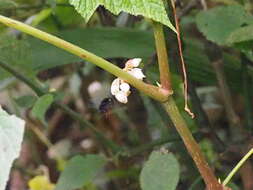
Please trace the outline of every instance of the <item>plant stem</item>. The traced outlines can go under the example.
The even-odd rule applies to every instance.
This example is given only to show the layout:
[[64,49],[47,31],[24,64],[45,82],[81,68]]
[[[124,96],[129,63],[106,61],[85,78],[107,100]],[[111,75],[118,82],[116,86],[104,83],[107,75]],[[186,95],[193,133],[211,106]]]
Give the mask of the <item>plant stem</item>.
[[[209,166],[202,153],[199,146],[192,135],[180,113],[173,99],[174,98],[170,96],[168,100],[164,103],[163,104],[167,112],[175,126],[175,127],[182,139],[187,149],[194,161],[196,165],[206,184],[208,190],[222,190],[223,188],[221,184],[220,185],[212,170]],[[158,61],[161,76],[164,70],[165,67],[168,68],[168,65],[164,66],[165,63],[168,63],[168,59],[167,50],[165,45],[165,41],[163,33],[161,26],[160,27],[159,25],[154,27],[154,33],[157,46],[163,46],[161,47],[157,47],[157,53],[159,58]],[[166,76],[166,77],[170,75],[170,73],[166,74],[164,74],[161,77],[161,80],[168,80],[168,78],[162,78]],[[168,69],[167,69],[166,72],[170,70]]]
[[[76,121],[77,121],[82,125],[87,127],[95,134],[97,138],[101,140],[103,143],[104,144],[111,149],[113,153],[115,153],[121,150],[121,148],[109,139],[106,138],[101,132],[97,130],[95,126],[87,120],[83,118],[83,116],[75,112],[71,109],[64,105],[58,102],[54,102],[53,105],[61,109],[62,110],[72,118]],[[14,69],[9,66],[9,65],[2,62],[0,62],[0,67],[1,67],[10,73],[18,79],[23,82],[28,86],[29,86],[39,97],[50,92],[47,92],[40,87],[40,85],[26,77]]]
[[166,48],[165,39],[163,29],[163,25],[157,22],[153,22],[154,34],[156,45],[157,54],[158,58],[160,75],[161,87],[167,90],[172,93],[172,88],[171,83],[169,66],[168,61],[169,61]]
[[202,153],[199,146],[193,137],[185,122],[180,113],[172,97],[170,97],[168,101],[164,104],[164,106],[168,114],[172,120],[186,147],[189,153],[193,159],[196,165],[206,184],[208,190],[222,190],[223,188],[221,184],[220,185],[212,170],[209,166]]
[[253,153],[253,148],[251,148],[251,149],[240,161],[233,169],[226,178],[223,182],[222,184],[224,185],[224,186],[228,184],[228,183],[234,175],[240,168],[244,163]]
[[96,65],[101,68],[118,77],[126,81],[133,86],[149,96],[159,101],[164,102],[168,99],[169,94],[170,93],[165,90],[161,88],[145,83],[126,72],[104,59],[79,47],[73,44],[63,40],[57,37],[20,22],[4,16],[0,15],[0,22],[10,27],[12,27],[16,29],[40,39],[67,51],[82,58],[83,59]]
[[1,67],[5,70],[13,75],[17,78],[22,81],[26,84],[39,96],[41,96],[45,94],[46,93],[43,89],[39,84],[35,84],[35,82],[34,81],[27,78],[23,75],[18,72],[14,69],[8,65],[2,62],[0,62],[0,67]]

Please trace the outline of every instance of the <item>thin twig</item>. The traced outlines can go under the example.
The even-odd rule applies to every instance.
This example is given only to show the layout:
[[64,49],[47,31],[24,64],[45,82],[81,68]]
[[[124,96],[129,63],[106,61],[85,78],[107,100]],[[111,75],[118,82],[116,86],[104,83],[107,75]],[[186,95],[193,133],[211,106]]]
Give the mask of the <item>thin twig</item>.
[[223,182],[222,184],[224,185],[224,186],[228,184],[228,183],[234,175],[244,163],[253,153],[253,148],[251,148],[251,149],[240,161],[233,169],[226,178]]
[[177,36],[179,52],[181,62],[184,81],[184,95],[185,103],[184,108],[187,113],[193,118],[194,118],[194,114],[191,111],[188,105],[188,92],[187,75],[186,67],[183,56],[182,44],[181,40],[180,33],[179,21],[177,16],[176,9],[175,5],[174,0],[171,0],[171,3],[173,10],[175,22],[177,32]]

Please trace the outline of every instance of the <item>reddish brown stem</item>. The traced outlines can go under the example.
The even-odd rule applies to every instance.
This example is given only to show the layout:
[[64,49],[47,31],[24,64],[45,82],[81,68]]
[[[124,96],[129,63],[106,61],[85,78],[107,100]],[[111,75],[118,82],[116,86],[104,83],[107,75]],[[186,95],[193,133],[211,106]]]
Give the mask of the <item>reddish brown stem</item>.
[[186,147],[189,153],[193,159],[200,173],[204,180],[208,190],[223,190],[223,186],[219,183],[212,170],[209,166],[204,156],[201,151],[199,146],[192,135],[181,115],[172,97],[171,97],[168,102],[164,103],[165,108],[167,112],[172,120]]

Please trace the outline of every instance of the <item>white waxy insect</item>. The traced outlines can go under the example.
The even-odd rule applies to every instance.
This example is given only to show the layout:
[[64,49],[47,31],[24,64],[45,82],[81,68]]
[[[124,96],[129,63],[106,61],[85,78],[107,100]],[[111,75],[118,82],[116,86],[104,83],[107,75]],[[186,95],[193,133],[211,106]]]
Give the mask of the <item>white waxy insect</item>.
[[113,80],[115,81],[112,82],[111,89],[111,93],[112,95],[116,95],[120,90],[120,80],[121,79],[117,78]]
[[115,96],[116,99],[120,102],[126,104],[128,102],[127,95],[125,92],[121,91],[119,91]]
[[120,84],[120,90],[126,93],[128,93],[130,90],[130,85],[128,83],[124,82]]
[[126,62],[125,67],[130,68],[138,67],[140,64],[142,60],[141,58],[133,58],[135,59],[131,59]]
[[145,76],[140,68],[134,68],[130,70],[127,72],[135,77],[135,78],[143,80],[144,77],[145,79]]
[[[128,102],[128,97],[130,94],[131,93],[129,84],[123,80],[119,78],[115,78],[117,79],[114,79],[111,85],[111,92],[119,102],[124,103],[124,104]],[[145,76],[140,68],[137,68],[140,64],[142,60],[139,58],[129,59],[125,64],[125,68],[123,70],[127,72],[136,78],[142,80],[146,77]]]

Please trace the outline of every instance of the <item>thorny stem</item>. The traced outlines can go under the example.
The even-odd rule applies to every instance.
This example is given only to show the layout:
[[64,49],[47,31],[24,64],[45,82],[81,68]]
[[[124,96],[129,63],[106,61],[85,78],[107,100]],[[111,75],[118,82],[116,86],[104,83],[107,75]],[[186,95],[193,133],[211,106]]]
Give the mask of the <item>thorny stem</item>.
[[[61,109],[62,110],[72,118],[76,121],[77,121],[82,125],[88,127],[96,136],[99,139],[108,147],[112,150],[113,153],[115,153],[121,150],[121,148],[110,140],[99,131],[98,131],[94,125],[87,120],[83,118],[83,116],[75,112],[71,109],[64,105],[58,102],[54,102],[53,105]],[[40,85],[26,77],[11,67],[7,64],[2,62],[0,62],[0,67],[2,67],[2,68],[10,73],[18,79],[23,82],[28,86],[39,96],[41,96],[47,93],[49,93],[43,89]]]
[[0,22],[8,26],[16,29],[40,39],[67,51],[82,58],[83,59],[96,65],[114,75],[126,81],[133,86],[149,96],[161,102],[165,102],[168,98],[169,92],[161,88],[145,83],[126,72],[104,59],[79,47],[73,44],[63,40],[57,37],[47,33],[25,24],[7,17],[0,15]]
[[157,54],[158,58],[159,65],[160,77],[161,87],[167,90],[172,93],[172,89],[170,75],[169,75],[170,73],[168,61],[169,61],[166,49],[165,39],[163,29],[163,25],[157,22],[153,22],[154,34],[156,45]]

